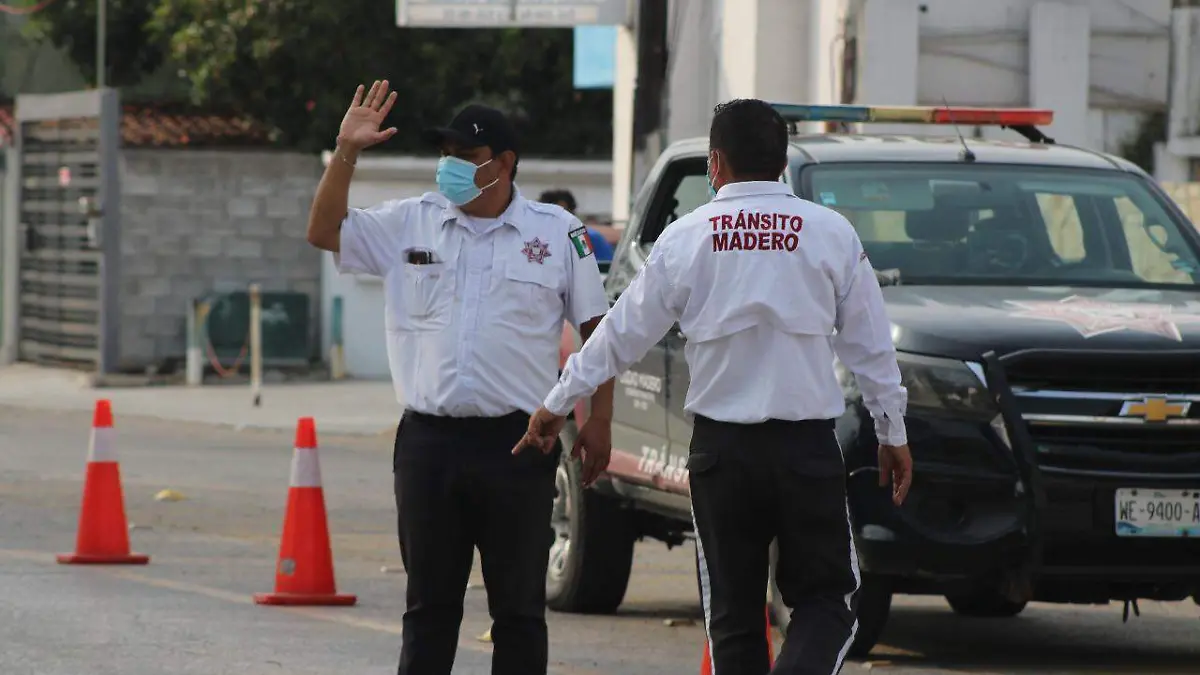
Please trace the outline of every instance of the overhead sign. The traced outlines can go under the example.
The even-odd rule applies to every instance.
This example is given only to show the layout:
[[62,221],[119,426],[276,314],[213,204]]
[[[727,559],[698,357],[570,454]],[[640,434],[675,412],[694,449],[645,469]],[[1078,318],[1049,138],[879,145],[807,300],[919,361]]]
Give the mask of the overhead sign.
[[397,25],[403,27],[495,28],[508,27],[571,27],[583,25],[631,25],[633,0],[397,0]]
[[614,85],[616,33],[616,26],[596,25],[587,25],[574,27],[573,54],[573,80],[575,89],[611,89]]

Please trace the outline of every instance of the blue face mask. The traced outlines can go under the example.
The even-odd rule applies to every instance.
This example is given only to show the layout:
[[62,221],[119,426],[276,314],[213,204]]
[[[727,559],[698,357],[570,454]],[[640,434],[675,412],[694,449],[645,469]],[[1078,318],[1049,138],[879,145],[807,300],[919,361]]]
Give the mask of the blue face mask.
[[713,185],[711,171],[711,158],[706,163],[706,176],[708,189],[710,196],[710,200],[716,197],[717,191]]
[[498,178],[482,188],[478,187],[475,183],[475,177],[477,169],[490,163],[490,159],[482,165],[476,165],[469,161],[456,157],[444,156],[439,159],[436,172],[436,181],[440,193],[457,206],[462,206],[472,201],[481,195],[483,190],[494,185],[498,182]]

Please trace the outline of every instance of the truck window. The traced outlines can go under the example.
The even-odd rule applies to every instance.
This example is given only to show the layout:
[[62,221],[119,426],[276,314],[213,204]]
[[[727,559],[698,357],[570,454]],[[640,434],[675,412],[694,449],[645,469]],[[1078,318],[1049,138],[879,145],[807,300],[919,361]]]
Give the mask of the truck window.
[[1147,214],[1127,197],[1119,197],[1114,200],[1114,205],[1122,220],[1122,230],[1131,255],[1133,269],[1141,277],[1164,283],[1186,283],[1190,272],[1187,261],[1180,262],[1179,256],[1160,243],[1169,240],[1169,229],[1160,223],[1147,221]]
[[1069,285],[1127,288],[1200,285],[1200,259],[1192,225],[1174,213],[1142,177],[1121,172],[1057,167],[944,164],[838,164],[810,165],[801,169],[798,194],[843,213],[854,225],[876,269],[898,269],[903,284]]
[[687,158],[674,162],[664,172],[642,227],[639,241],[648,249],[652,246],[664,229],[674,221],[710,201],[705,159]]
[[1036,193],[1036,198],[1042,218],[1046,225],[1050,236],[1050,241],[1056,255],[1065,262],[1077,262],[1085,258],[1083,231],[1075,201],[1071,195],[1042,193]]

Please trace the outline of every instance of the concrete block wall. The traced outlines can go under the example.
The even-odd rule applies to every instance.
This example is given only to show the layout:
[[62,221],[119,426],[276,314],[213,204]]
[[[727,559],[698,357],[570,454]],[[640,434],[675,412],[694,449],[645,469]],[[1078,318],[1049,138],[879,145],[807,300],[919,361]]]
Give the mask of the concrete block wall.
[[189,300],[207,293],[244,290],[252,283],[260,283],[264,291],[302,292],[309,296],[311,339],[316,357],[319,351],[321,257],[304,239],[309,206],[322,170],[320,157],[295,153],[261,151],[125,149],[121,158],[121,185],[120,354],[119,369],[137,371],[172,358],[183,359],[186,346],[186,313]]

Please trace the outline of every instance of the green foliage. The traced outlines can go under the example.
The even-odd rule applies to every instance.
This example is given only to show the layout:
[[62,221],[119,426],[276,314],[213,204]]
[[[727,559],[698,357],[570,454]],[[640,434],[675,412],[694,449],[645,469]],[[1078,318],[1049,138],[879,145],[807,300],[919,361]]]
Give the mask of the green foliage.
[[1146,114],[1136,132],[1122,143],[1119,152],[1120,156],[1136,164],[1148,173],[1153,173],[1155,164],[1154,145],[1167,139],[1167,116],[1165,111],[1157,111]]
[[[155,71],[163,64],[164,50],[161,44],[147,36],[143,28],[153,12],[153,3],[146,0],[106,0],[106,85],[122,87],[136,84],[148,73]],[[37,41],[46,40],[65,50],[74,63],[79,66],[86,81],[94,86],[96,78],[97,0],[59,0],[40,12],[29,15],[23,31],[27,38]]]
[[[250,115],[279,127],[281,145],[307,150],[329,149],[357,84],[387,78],[400,97],[387,122],[400,130],[383,148],[395,152],[428,151],[419,140],[419,129],[448,121],[456,109],[474,100],[507,110],[523,135],[525,155],[606,156],[611,152],[611,91],[575,91],[572,86],[572,32],[559,29],[485,30],[396,28],[394,3],[365,0],[109,0],[109,83],[130,86],[165,63],[186,78],[192,104]],[[62,0],[40,14],[34,29],[65,48],[83,70],[94,69],[95,0]]]

